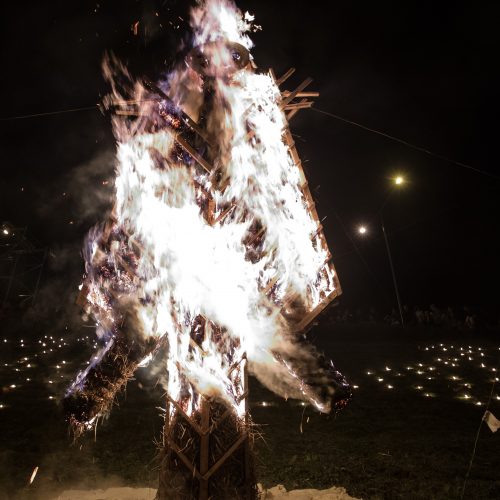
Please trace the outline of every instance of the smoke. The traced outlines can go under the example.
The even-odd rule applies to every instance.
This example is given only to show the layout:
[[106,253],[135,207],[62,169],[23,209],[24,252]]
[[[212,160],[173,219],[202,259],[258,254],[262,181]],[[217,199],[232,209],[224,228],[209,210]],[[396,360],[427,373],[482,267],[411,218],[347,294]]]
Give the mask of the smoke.
[[89,161],[75,166],[55,181],[48,189],[45,187],[37,193],[38,200],[37,205],[40,216],[45,219],[72,225],[78,225],[88,227],[100,219],[110,210],[112,201],[113,173],[115,161],[114,154],[110,149],[102,152]]

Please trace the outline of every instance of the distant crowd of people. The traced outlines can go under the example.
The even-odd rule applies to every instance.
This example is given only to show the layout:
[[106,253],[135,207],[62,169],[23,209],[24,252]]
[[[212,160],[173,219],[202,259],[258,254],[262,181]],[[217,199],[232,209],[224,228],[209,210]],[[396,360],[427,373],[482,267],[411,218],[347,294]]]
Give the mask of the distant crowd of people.
[[[499,327],[500,321],[487,314],[468,306],[456,307],[447,306],[442,308],[432,304],[426,307],[416,306],[411,308],[406,305],[402,306],[403,320],[406,325],[429,327],[435,327],[466,330],[475,330],[480,326]],[[390,311],[377,309],[374,305],[367,308],[350,308],[340,305],[329,310],[328,316],[331,322],[351,324],[359,323],[372,324],[387,324],[393,326],[401,326],[401,315],[398,309],[394,308]]]
[[[467,306],[455,307],[449,306],[439,307],[434,304],[424,307],[403,305],[402,310],[404,324],[410,326],[432,327],[473,331],[479,328],[500,328],[500,316],[498,310],[476,308]],[[397,327],[401,325],[401,315],[399,309],[394,307],[390,310],[373,306],[365,307],[350,307],[340,304],[328,309],[326,313],[327,321],[332,323],[355,324],[383,324]],[[36,307],[29,303],[22,303],[8,304],[0,304],[0,321],[12,320],[18,322],[21,317],[32,317],[38,313]]]

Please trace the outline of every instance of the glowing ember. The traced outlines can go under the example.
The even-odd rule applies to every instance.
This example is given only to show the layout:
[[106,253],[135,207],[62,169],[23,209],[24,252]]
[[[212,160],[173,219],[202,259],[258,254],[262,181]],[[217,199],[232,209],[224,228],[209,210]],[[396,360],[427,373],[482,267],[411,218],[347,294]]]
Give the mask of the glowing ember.
[[37,465],[32,472],[29,481],[30,486],[33,482],[37,474],[39,468]]

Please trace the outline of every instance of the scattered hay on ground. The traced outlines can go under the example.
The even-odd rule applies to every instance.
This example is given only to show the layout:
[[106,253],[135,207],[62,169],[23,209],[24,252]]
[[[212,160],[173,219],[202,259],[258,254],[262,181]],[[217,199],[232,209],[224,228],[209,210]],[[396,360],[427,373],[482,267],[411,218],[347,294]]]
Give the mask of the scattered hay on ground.
[[[56,500],[154,500],[156,493],[156,489],[146,488],[115,487],[102,490],[66,490],[57,497]],[[294,500],[359,500],[347,494],[345,488],[335,487],[325,490],[305,489],[299,490],[287,491],[284,486],[279,485],[269,489],[261,491],[261,500],[283,500],[287,499]]]

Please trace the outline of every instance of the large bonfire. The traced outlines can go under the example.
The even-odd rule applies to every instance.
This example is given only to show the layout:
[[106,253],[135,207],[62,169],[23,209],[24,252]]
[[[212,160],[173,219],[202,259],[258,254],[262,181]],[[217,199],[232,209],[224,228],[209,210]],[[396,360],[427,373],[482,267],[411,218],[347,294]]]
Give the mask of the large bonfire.
[[[104,61],[104,73],[113,91],[105,102],[113,111],[113,126],[117,142],[115,204],[110,219],[90,232],[85,247],[86,272],[81,295],[82,302],[95,319],[102,347],[70,387],[64,404],[76,433],[92,427],[100,416],[109,412],[115,395],[138,367],[146,365],[159,352],[166,352],[166,419],[172,423],[179,414],[200,424],[204,401],[218,401],[213,414],[229,409],[233,416],[233,429],[248,429],[246,370],[274,392],[286,398],[300,399],[323,412],[331,411],[332,401],[345,400],[350,390],[331,364],[318,361],[317,352],[300,338],[305,327],[340,291],[329,251],[300,165],[289,139],[285,109],[299,93],[281,94],[272,73],[258,73],[250,53],[253,18],[225,0],[208,0],[191,11],[192,45],[183,49],[187,55],[165,80],[156,84],[132,79],[127,70],[110,56]],[[334,390],[343,388],[341,398]]]

